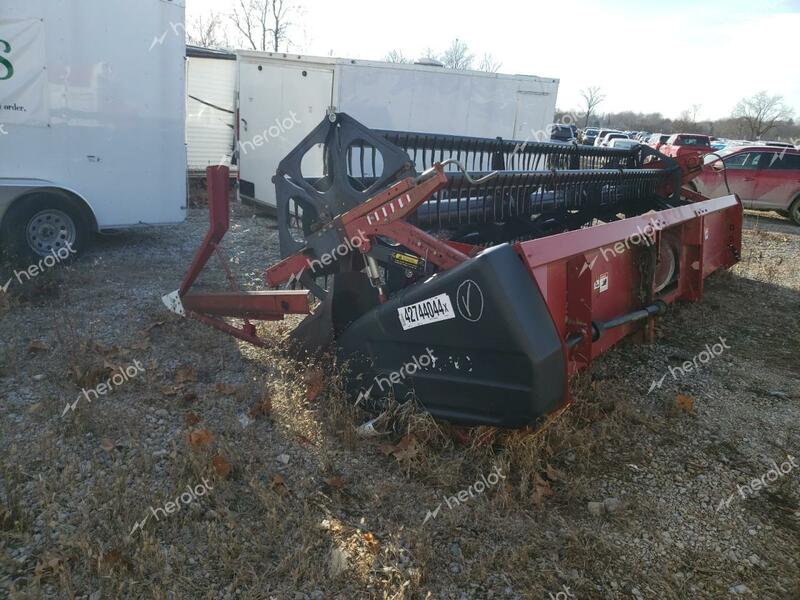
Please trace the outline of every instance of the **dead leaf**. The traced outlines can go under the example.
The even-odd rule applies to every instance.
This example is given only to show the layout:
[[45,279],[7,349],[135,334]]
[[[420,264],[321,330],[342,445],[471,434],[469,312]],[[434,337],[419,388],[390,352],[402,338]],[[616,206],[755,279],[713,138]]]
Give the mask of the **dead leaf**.
[[101,355],[108,356],[115,355],[119,353],[119,348],[116,346],[106,346],[100,343],[96,342],[90,342],[89,349],[94,352]]
[[379,448],[382,453],[387,456],[392,455],[395,449],[395,446],[391,444],[380,444]]
[[366,532],[362,534],[362,536],[364,541],[367,548],[371,553],[376,554],[379,552],[380,546],[379,542],[371,532]]
[[99,383],[108,379],[108,370],[104,367],[100,367],[96,365],[82,368],[76,365],[72,369],[74,374],[76,383],[83,388],[88,389],[94,388]]
[[270,484],[273,490],[281,496],[285,496],[289,491],[284,479],[280,474],[273,474],[270,478]]
[[493,445],[495,439],[500,432],[499,428],[489,426],[491,427],[482,427],[478,429],[479,434],[476,436],[474,444],[476,447]]
[[455,426],[450,429],[453,437],[460,443],[466,445],[470,445],[472,440],[468,432],[462,427]]
[[315,400],[323,390],[325,385],[323,372],[320,370],[313,370],[306,373],[305,379],[306,381],[306,399],[310,402]]
[[105,359],[104,358],[103,364],[104,368],[111,372],[120,371],[124,371],[123,367],[117,364],[111,362]]
[[212,464],[215,471],[220,477],[224,479],[227,478],[231,471],[231,466],[229,462],[221,455],[215,455],[212,460]]
[[211,444],[215,439],[213,434],[206,429],[198,429],[200,430],[192,431],[189,435],[189,442],[195,449]]
[[37,340],[35,340],[30,343],[28,350],[32,353],[41,352],[45,352],[49,350],[48,346],[44,342]]
[[545,471],[548,478],[552,481],[559,481],[564,478],[564,474],[560,471],[554,467],[547,463]]
[[403,437],[393,450],[392,453],[397,460],[400,461],[413,458],[418,454],[420,449],[416,439],[413,435],[409,434]]
[[192,427],[200,422],[201,418],[197,414],[193,412],[189,412],[184,415],[184,421],[187,427]]
[[335,490],[339,490],[343,489],[346,485],[346,480],[340,476],[334,476],[324,480],[326,484]]
[[266,416],[270,414],[272,409],[272,401],[270,395],[267,393],[260,401],[251,407],[248,413],[250,417],[254,419],[260,416]]
[[102,449],[108,452],[113,451],[116,446],[115,442],[109,438],[106,437],[101,439],[100,445]]
[[217,383],[215,386],[215,390],[219,393],[223,395],[229,396],[235,394],[238,388],[232,384],[222,383]]
[[122,553],[117,549],[115,548],[101,554],[98,559],[98,564],[101,566],[113,566],[113,565],[121,562],[122,558]]
[[680,411],[686,412],[694,415],[694,407],[695,399],[687,395],[679,394],[675,398],[675,407]]
[[64,562],[64,558],[54,555],[50,555],[40,559],[35,567],[35,573],[39,576],[46,574],[47,571],[51,571],[55,574],[56,569]]
[[195,371],[193,367],[182,367],[176,370],[174,380],[176,384],[196,381],[196,376]]
[[535,471],[533,481],[534,485],[533,494],[533,503],[539,507],[543,502],[545,497],[554,495],[554,493],[547,481],[543,479],[539,473]]

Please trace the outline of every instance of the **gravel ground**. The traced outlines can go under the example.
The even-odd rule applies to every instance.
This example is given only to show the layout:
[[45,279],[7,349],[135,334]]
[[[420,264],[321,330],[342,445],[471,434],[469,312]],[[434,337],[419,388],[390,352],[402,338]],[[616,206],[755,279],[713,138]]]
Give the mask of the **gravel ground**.
[[[361,439],[353,431],[366,418],[344,403],[328,360],[297,364],[274,350],[255,349],[200,324],[166,313],[159,296],[175,288],[206,228],[206,211],[196,208],[181,227],[134,230],[102,238],[78,263],[11,286],[0,304],[0,598],[316,599],[321,598],[635,598],[800,598],[800,472],[791,462],[800,455],[800,319],[800,229],[775,215],[747,214],[743,262],[707,281],[704,302],[673,308],[658,324],[656,345],[622,344],[572,383],[576,401],[535,434],[478,429],[464,433],[407,410],[398,410],[385,437]],[[275,222],[236,205],[225,247],[243,288],[259,285],[262,269],[278,255]],[[699,367],[683,375],[675,368],[698,357]],[[215,271],[201,283],[220,287],[223,275]],[[278,340],[289,324],[264,329]],[[471,494],[481,480],[488,491]]]

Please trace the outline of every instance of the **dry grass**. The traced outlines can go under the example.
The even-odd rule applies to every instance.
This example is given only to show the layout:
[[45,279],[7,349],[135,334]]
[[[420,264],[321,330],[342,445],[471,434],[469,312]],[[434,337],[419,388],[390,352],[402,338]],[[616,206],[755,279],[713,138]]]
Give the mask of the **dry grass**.
[[[646,598],[720,598],[738,581],[745,581],[758,598],[792,598],[800,592],[797,575],[799,486],[788,477],[762,497],[735,504],[723,519],[702,508],[698,494],[708,489],[714,502],[742,477],[761,472],[760,455],[777,455],[800,444],[795,398],[763,400],[770,389],[784,389],[800,346],[796,310],[800,285],[792,260],[798,243],[783,241],[784,234],[749,232],[742,264],[708,282],[705,302],[672,310],[659,327],[660,341],[654,348],[624,343],[572,383],[573,402],[530,430],[513,432],[484,428],[458,428],[432,419],[412,402],[387,404],[376,427],[386,435],[363,438],[357,428],[377,415],[354,405],[330,356],[292,360],[278,344],[293,323],[264,326],[275,348],[253,348],[189,321],[164,316],[156,300],[138,309],[112,338],[78,310],[65,312],[54,298],[11,297],[3,319],[43,314],[52,327],[21,333],[6,325],[7,344],[0,347],[4,417],[0,422],[4,456],[0,466],[0,589],[11,598],[80,598],[99,590],[103,597],[166,598],[321,598],[543,598],[568,586],[576,598],[631,598],[634,587]],[[673,392],[647,396],[647,383],[677,354],[692,354],[715,335],[731,335],[731,362],[714,363],[697,381],[680,382],[698,399],[694,415],[675,409]],[[111,394],[60,418],[65,400],[104,379],[109,368],[137,358],[147,366],[145,374]],[[205,477],[214,489],[173,514],[132,532],[134,524]],[[505,476],[496,486],[449,510],[442,503],[495,469]],[[586,504],[613,496],[621,499],[620,511],[594,518]],[[732,435],[723,421],[746,402],[753,409],[729,417],[748,424],[746,434]],[[764,568],[732,562],[725,556],[731,550],[764,558]],[[207,430],[214,440],[192,444],[190,434]],[[73,273],[87,286],[101,287],[87,272]],[[31,339],[43,339],[48,349],[29,352]],[[66,280],[62,283],[65,305],[73,298]],[[31,383],[33,373],[46,376],[39,387]],[[434,520],[423,521],[439,504],[442,508]],[[346,570],[330,570],[346,556]],[[232,467],[220,473],[218,456]]]

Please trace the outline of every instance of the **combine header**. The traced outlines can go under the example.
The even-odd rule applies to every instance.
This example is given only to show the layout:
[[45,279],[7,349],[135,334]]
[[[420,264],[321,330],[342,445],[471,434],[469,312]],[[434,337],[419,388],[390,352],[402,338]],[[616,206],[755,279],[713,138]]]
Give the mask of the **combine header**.
[[[733,195],[710,200],[682,187],[699,171],[700,161],[691,157],[670,159],[643,145],[632,150],[391,131],[370,130],[344,113],[332,113],[281,162],[275,178],[282,260],[265,271],[268,292],[192,293],[191,287],[228,228],[227,169],[213,166],[208,174],[211,227],[178,291],[164,298],[169,307],[254,344],[265,345],[252,320],[280,320],[289,314],[307,314],[291,337],[310,352],[334,344],[340,360],[348,365],[353,401],[373,402],[391,395],[401,400],[411,392],[431,414],[456,423],[522,427],[569,401],[568,379],[627,335],[652,341],[654,321],[672,302],[701,299],[705,276],[738,262],[741,243],[742,206]],[[239,327],[224,320],[232,316],[244,321]]]

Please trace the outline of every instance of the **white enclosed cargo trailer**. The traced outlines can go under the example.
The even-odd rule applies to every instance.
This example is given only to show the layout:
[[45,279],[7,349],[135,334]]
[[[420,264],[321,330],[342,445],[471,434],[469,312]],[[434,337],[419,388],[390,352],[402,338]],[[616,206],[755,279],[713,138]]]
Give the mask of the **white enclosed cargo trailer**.
[[192,46],[186,46],[186,88],[187,92],[186,109],[186,125],[187,165],[190,176],[204,176],[206,167],[221,164],[230,164],[234,148],[235,108],[235,91],[237,71],[236,57],[235,53]]
[[44,256],[68,244],[78,250],[84,246],[91,231],[145,224],[179,223],[185,219],[186,180],[184,59],[185,55],[184,0],[3,0],[0,12],[0,125],[0,240],[19,253]]
[[274,187],[271,181],[279,163],[325,116],[328,109],[344,112],[371,128],[515,139],[530,139],[532,131],[543,131],[553,120],[559,80],[527,75],[513,75],[445,69],[439,66],[403,64],[246,51],[239,51],[238,56],[238,101],[239,119],[237,149],[240,178],[239,192],[241,197],[274,209],[276,205]]

